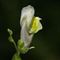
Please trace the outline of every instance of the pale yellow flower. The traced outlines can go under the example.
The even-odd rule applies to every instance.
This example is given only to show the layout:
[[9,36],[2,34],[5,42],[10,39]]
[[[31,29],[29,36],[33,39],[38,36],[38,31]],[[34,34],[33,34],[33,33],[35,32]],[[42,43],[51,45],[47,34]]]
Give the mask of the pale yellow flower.
[[27,5],[29,6],[24,7],[21,12],[21,17],[20,21],[21,29],[21,39],[24,43],[25,48],[26,47],[30,47],[29,46],[32,40],[32,38],[34,34],[35,33],[36,33],[43,28],[42,27],[42,26],[40,22],[41,18],[37,17],[34,17],[34,13],[35,13],[34,7],[30,6],[32,5]]

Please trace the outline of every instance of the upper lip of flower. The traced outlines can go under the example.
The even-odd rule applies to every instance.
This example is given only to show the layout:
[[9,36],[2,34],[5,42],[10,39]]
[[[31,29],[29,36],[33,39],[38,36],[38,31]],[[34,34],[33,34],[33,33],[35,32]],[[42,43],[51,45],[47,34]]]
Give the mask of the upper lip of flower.
[[29,6],[24,7],[21,12],[21,14],[20,25],[22,26],[25,22],[26,20],[27,27],[29,27],[32,21],[32,19],[34,16],[35,11],[33,7],[31,5],[27,5]]

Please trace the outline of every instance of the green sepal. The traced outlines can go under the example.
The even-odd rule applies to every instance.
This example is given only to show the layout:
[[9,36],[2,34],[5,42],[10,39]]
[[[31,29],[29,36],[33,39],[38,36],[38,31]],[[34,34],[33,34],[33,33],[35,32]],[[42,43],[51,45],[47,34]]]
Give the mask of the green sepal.
[[36,47],[32,46],[33,47],[25,47],[24,44],[23,40],[19,39],[21,40],[18,40],[17,46],[18,44],[18,49],[20,52],[20,53],[24,54],[28,52],[30,50]]
[[21,60],[20,55],[19,55],[16,53],[15,53],[12,58],[12,60]]
[[24,47],[20,48],[20,52],[23,54],[27,53],[28,51],[36,47],[31,46],[33,47],[26,48],[28,47]]
[[19,39],[17,44],[18,46],[18,50],[21,52],[19,53],[26,54],[24,53],[28,52],[29,48],[27,48],[24,46],[24,42],[20,39],[20,41]]
[[23,54],[27,53],[29,50],[29,48],[26,48],[24,47],[20,49],[20,52]]

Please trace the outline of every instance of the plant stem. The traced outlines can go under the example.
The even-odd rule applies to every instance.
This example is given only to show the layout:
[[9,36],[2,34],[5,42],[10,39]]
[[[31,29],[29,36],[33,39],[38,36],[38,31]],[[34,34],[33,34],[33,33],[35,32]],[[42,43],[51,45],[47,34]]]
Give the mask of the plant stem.
[[13,43],[17,52],[18,56],[20,53],[14,40],[13,39]]

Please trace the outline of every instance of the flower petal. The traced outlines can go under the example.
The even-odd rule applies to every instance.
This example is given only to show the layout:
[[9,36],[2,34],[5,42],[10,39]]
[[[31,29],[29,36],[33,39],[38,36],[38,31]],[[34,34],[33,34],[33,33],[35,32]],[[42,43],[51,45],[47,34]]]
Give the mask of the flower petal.
[[34,9],[31,5],[27,5],[29,6],[24,7],[21,12],[21,14],[20,25],[22,26],[25,22],[25,20],[28,27],[29,27],[31,23],[32,19],[34,15],[34,11],[35,13]]
[[42,29],[42,24],[40,22],[41,18],[37,17],[34,17],[31,27],[31,28],[29,32],[30,33],[36,33],[40,30]]
[[33,34],[29,35],[29,33],[28,33],[26,25],[24,24],[22,28],[21,29],[21,38],[24,43],[25,48],[26,47],[29,47],[30,44],[33,36]]

